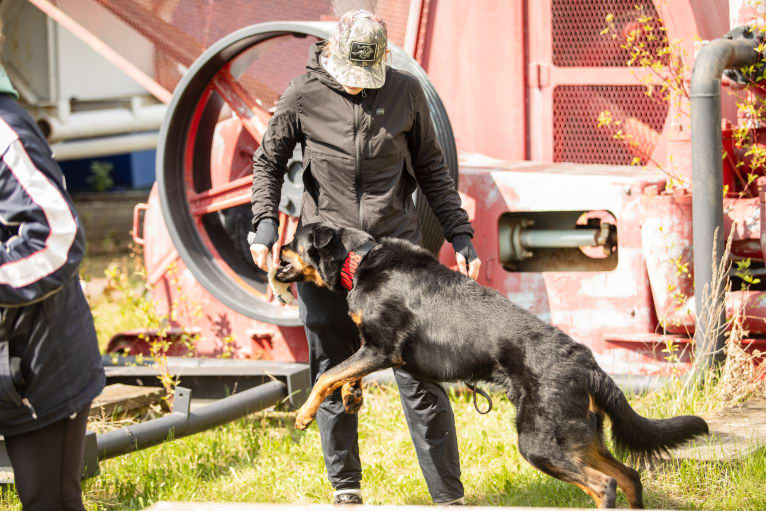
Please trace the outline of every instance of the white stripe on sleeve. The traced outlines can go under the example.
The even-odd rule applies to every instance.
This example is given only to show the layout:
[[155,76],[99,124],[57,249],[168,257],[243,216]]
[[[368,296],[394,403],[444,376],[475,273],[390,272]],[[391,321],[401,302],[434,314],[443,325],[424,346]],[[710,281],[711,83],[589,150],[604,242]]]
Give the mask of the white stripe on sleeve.
[[32,162],[18,138],[11,142],[2,157],[7,167],[15,177],[33,202],[43,211],[49,226],[49,233],[43,248],[21,259],[8,262],[0,266],[0,284],[7,285],[18,288],[31,284],[55,272],[66,263],[69,251],[76,236],[77,225],[69,206],[59,190]]

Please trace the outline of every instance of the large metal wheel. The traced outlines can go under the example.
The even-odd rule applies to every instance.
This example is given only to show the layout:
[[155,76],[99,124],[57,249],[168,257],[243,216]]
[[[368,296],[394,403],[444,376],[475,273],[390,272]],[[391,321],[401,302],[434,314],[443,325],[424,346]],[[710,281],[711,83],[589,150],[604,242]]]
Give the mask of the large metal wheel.
[[[292,78],[303,72],[309,45],[329,36],[333,23],[275,22],[254,25],[235,32],[217,42],[201,55],[187,71],[175,91],[162,128],[157,153],[157,179],[163,216],[174,245],[193,276],[215,297],[233,310],[258,320],[284,326],[300,325],[295,306],[283,306],[270,294],[264,273],[252,263],[245,238],[252,218],[249,207],[252,179],[252,154],[258,146],[270,118],[273,104]],[[441,102],[422,68],[399,48],[391,47],[393,67],[408,71],[418,78],[426,95],[439,142],[443,149],[453,179],[457,185],[457,158],[452,130]],[[290,163],[282,192],[278,248],[292,236],[300,213],[299,207],[303,186],[300,153],[299,149]],[[436,254],[443,241],[443,231],[419,189],[414,198],[423,233],[424,246]]]

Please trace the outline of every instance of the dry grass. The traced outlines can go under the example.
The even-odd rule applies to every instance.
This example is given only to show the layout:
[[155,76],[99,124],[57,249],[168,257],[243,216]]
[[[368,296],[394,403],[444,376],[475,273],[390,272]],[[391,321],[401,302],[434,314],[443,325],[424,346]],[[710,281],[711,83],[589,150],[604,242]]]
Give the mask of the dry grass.
[[[733,228],[724,248],[722,260],[716,261],[713,269],[711,286],[705,288],[702,292],[706,322],[701,331],[711,332],[710,337],[722,334],[725,340],[723,350],[725,357],[722,364],[710,369],[704,368],[693,374],[677,376],[657,391],[635,398],[639,410],[658,413],[663,416],[671,416],[683,414],[710,414],[734,405],[754,396],[766,394],[766,365],[763,361],[763,353],[746,348],[741,342],[749,336],[744,326],[746,302],[739,303],[733,315],[721,326],[717,321],[725,312],[725,293],[729,291],[728,277],[731,265],[729,257],[734,229]],[[694,343],[699,342],[700,335],[695,333]],[[716,260],[714,247],[712,259]]]

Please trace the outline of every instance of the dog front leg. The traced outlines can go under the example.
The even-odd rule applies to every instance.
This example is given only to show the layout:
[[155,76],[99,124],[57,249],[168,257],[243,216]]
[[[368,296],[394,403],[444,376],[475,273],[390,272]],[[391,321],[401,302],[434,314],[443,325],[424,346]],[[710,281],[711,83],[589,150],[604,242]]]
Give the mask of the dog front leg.
[[390,359],[381,350],[364,345],[355,354],[323,374],[322,374],[314,386],[307,400],[299,410],[295,423],[296,429],[304,430],[313,420],[321,403],[333,392],[344,384],[354,382],[375,371],[387,368],[392,366]]

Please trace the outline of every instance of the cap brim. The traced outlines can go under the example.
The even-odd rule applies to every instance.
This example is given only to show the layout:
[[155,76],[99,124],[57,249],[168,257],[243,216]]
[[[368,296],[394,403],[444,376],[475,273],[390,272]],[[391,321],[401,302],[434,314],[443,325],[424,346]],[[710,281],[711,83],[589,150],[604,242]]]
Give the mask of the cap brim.
[[379,62],[369,66],[364,66],[352,64],[331,54],[327,59],[323,59],[323,64],[326,71],[342,85],[349,87],[373,89],[379,88],[384,85],[386,71],[384,61],[381,57]]

